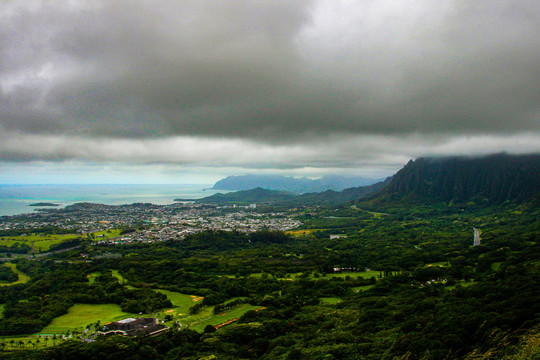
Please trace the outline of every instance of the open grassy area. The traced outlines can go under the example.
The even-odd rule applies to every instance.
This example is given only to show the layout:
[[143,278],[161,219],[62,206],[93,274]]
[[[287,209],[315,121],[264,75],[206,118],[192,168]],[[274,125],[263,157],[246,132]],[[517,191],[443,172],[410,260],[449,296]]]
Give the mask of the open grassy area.
[[118,270],[112,270],[112,276],[116,277],[119,281],[120,284],[127,284],[128,282],[128,280],[123,277],[119,272]]
[[2,265],[5,266],[9,267],[12,271],[18,275],[18,280],[12,283],[8,283],[0,284],[0,286],[6,286],[25,283],[29,281],[29,276],[25,274],[17,269],[15,264],[11,263],[6,263]]
[[0,246],[12,247],[15,243],[24,244],[31,248],[33,241],[34,245],[34,249],[41,252],[48,251],[51,246],[61,243],[65,241],[81,237],[81,235],[73,234],[60,234],[56,235],[48,234],[32,234],[25,236],[12,236],[0,237]]
[[173,306],[177,308],[176,312],[187,313],[190,307],[196,304],[197,302],[202,300],[202,297],[195,295],[188,295],[176,292],[166,290],[158,289],[157,291],[162,293],[166,295],[168,299],[172,302]]
[[111,238],[115,237],[120,236],[121,230],[119,229],[109,229],[111,230],[97,231],[99,232],[89,233],[92,237],[92,239],[97,241],[100,240]]
[[285,232],[287,235],[298,236],[306,235],[311,234],[318,231],[324,231],[328,229],[301,229],[299,230],[290,230]]
[[[355,279],[357,278],[370,279],[373,277],[380,280],[380,276],[384,277],[384,273],[374,270],[369,271],[365,271],[357,272],[347,271],[328,274],[320,274],[318,277],[313,274],[305,275],[302,273],[297,273],[287,274],[283,277],[277,279],[280,280],[284,280],[293,281],[301,279],[315,280],[320,279],[339,278],[343,278],[350,277]],[[249,275],[250,277],[259,278],[263,277],[263,273],[254,273]],[[266,275],[270,277],[274,277],[271,273]]]
[[96,278],[102,275],[101,272],[94,272],[88,275],[87,276],[88,279],[90,284],[92,284],[94,283]]
[[[192,315],[189,314],[189,309],[204,298],[196,295],[190,295],[159,289],[158,291],[164,294],[170,299],[174,306],[174,308],[162,310],[158,315],[159,318],[163,318],[167,315],[173,316],[173,320],[167,323],[168,326],[172,326],[174,321],[180,322],[183,327],[188,327],[197,331],[203,331],[207,325],[215,326],[236,318],[240,317],[246,312],[250,310],[255,310],[261,307],[247,304],[241,304],[229,310],[225,310],[219,314],[213,314],[214,306],[208,306],[203,308],[198,314]],[[237,298],[231,298],[225,303],[239,299]]]
[[67,330],[71,331],[75,329],[81,331],[85,329],[87,325],[99,321],[103,324],[107,323],[107,322],[119,320],[124,318],[141,316],[123,312],[118,304],[75,304],[69,309],[68,313],[54,319],[49,325],[39,332],[39,334],[64,334]]
[[319,298],[322,304],[330,305],[334,305],[342,301],[340,298],[336,297],[322,297],[324,298]]
[[375,285],[364,285],[366,286],[352,287],[351,290],[353,290],[354,292],[358,292],[365,291],[370,289]]
[[255,306],[247,304],[242,304],[230,310],[226,310],[222,313],[214,315],[213,312],[213,307],[209,307],[205,309],[200,313],[196,315],[186,317],[185,319],[181,319],[180,323],[185,326],[187,325],[191,329],[197,331],[202,332],[207,325],[215,326],[226,322],[233,319],[239,318],[246,312],[251,310],[255,310],[260,308],[260,306]]

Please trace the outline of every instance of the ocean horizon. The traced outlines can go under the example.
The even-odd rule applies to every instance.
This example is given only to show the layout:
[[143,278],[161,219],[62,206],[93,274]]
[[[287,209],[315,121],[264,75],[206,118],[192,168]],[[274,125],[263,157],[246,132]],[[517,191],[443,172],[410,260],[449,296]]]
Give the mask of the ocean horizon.
[[176,198],[193,199],[205,197],[220,192],[229,192],[227,191],[210,189],[214,184],[76,184],[58,185],[54,184],[32,185],[5,184],[0,186],[0,216],[8,216],[34,212],[38,207],[29,206],[34,203],[54,203],[60,206],[49,208],[61,208],[75,203],[86,202],[114,205],[137,203],[149,203],[161,205],[172,204]]

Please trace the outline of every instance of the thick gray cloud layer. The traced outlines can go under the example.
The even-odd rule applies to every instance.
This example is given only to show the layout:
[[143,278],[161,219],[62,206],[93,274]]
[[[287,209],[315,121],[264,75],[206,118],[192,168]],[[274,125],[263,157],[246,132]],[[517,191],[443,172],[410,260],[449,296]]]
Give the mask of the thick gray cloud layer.
[[[426,153],[438,153],[437,148],[469,138],[477,153],[488,149],[516,151],[507,140],[533,145],[540,135],[540,4],[535,0],[403,0],[235,1],[49,0],[21,0],[0,2],[0,128],[4,138],[0,146],[0,158],[6,161],[39,159],[60,160],[69,158],[108,161],[199,163],[211,166],[225,165],[219,155],[207,155],[209,149],[241,159],[238,164],[263,167],[328,166],[333,161],[344,166],[362,166],[358,161],[350,161],[354,151],[362,151],[366,146],[341,146],[359,141],[369,144],[369,155],[356,154],[357,159],[407,158],[419,153],[410,147],[422,146]],[[404,146],[387,155],[388,138]],[[251,159],[236,151],[264,149]],[[521,151],[538,151],[538,146],[520,147]],[[461,152],[460,148],[447,147],[447,153]],[[26,141],[40,138],[40,147]],[[182,154],[168,154],[166,149],[174,149]]]

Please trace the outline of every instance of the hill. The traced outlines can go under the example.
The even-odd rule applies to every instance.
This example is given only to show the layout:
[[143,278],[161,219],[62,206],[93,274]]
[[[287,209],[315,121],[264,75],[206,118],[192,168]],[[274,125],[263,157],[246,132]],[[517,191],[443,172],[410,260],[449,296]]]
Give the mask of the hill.
[[272,203],[288,201],[294,198],[296,195],[287,192],[270,190],[258,187],[253,189],[228,193],[226,194],[219,193],[205,198],[195,200],[196,202],[205,203],[221,204],[236,203],[240,204],[259,203]]
[[540,190],[540,154],[522,155],[495,154],[483,157],[467,157],[421,158],[409,162],[405,167],[395,174],[390,183],[383,191],[375,196],[374,200],[392,200],[397,199],[441,201],[448,202],[471,202],[489,204],[495,204],[507,201],[520,203],[537,198]]
[[361,177],[327,176],[315,180],[307,178],[298,178],[276,175],[243,175],[239,176],[229,176],[215,183],[212,189],[223,190],[250,190],[258,187],[271,190],[285,191],[299,193],[305,193],[320,192],[328,190],[340,191],[347,188],[369,186],[381,180],[379,180]]
[[219,193],[205,198],[194,200],[199,203],[228,204],[234,203],[238,204],[261,203],[267,203],[292,206],[319,204],[333,205],[349,201],[359,200],[375,193],[383,188],[388,184],[390,178],[385,181],[368,186],[352,188],[348,188],[341,191],[328,190],[323,192],[309,193],[299,195],[289,192],[264,189],[259,187],[253,189],[234,192],[223,194]]

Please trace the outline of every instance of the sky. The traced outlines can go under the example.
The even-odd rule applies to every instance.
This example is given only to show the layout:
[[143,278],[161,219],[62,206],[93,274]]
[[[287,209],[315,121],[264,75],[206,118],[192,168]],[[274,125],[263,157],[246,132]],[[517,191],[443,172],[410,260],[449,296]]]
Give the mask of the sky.
[[339,0],[289,1],[78,0],[4,0],[0,5],[0,184],[19,183],[211,183],[231,174],[277,174],[314,177],[334,174],[379,177],[391,175],[412,159],[425,156],[480,155],[498,152],[519,153],[540,152],[540,4],[535,0]]

